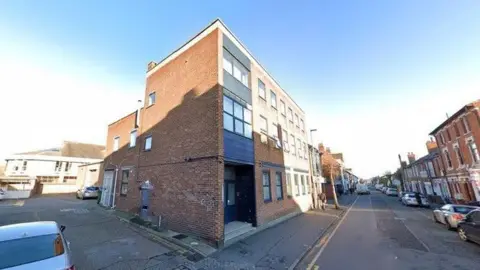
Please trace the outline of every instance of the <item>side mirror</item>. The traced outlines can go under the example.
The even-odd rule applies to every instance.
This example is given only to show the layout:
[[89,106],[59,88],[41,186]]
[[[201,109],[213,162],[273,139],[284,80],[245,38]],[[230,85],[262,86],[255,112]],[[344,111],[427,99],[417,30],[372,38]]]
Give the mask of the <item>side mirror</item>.
[[62,232],[67,228],[63,225],[60,226],[60,231]]

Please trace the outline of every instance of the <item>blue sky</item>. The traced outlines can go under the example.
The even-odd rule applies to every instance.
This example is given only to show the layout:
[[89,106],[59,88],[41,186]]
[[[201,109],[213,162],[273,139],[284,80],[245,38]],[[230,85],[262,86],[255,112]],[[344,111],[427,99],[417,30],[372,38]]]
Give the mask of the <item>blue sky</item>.
[[[211,1],[142,1],[134,5],[133,1],[62,1],[12,1],[0,3],[0,58],[9,59],[1,65],[0,88],[19,89],[15,91],[1,91],[1,99],[5,103],[22,98],[18,93],[45,91],[55,97],[37,94],[37,102],[26,103],[39,114],[35,120],[25,115],[9,120],[10,126],[19,130],[26,129],[32,121],[36,129],[49,134],[35,142],[0,145],[0,156],[68,139],[105,143],[106,124],[135,106],[136,98],[143,95],[146,64],[151,60],[160,60],[219,16],[307,113],[307,125],[318,130],[314,139],[323,142],[334,151],[343,151],[348,165],[361,176],[368,177],[388,169],[393,170],[397,164],[397,154],[412,151],[419,156],[426,153],[424,145],[430,131],[445,118],[445,113],[451,114],[464,104],[480,97],[480,1],[417,1],[413,0],[395,1]],[[15,70],[25,72],[25,65],[38,76],[38,85],[31,79],[16,85],[12,75]],[[70,103],[61,108],[69,112],[59,115],[53,110],[45,110],[45,104]],[[102,107],[97,94],[123,105]],[[91,97],[77,100],[71,104],[79,91]],[[63,127],[52,126],[52,118],[64,123]],[[64,87],[58,82],[69,82],[73,87]],[[18,135],[1,141],[19,140]],[[84,112],[87,102],[92,112]]]

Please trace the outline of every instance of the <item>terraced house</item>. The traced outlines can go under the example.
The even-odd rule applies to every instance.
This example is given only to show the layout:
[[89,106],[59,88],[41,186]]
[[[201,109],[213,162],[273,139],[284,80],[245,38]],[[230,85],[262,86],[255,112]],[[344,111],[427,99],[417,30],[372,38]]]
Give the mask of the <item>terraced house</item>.
[[448,182],[450,193],[455,200],[461,202],[476,201],[480,201],[480,157],[478,148],[480,144],[480,100],[477,100],[464,106],[433,130],[429,135],[435,136],[440,152],[444,168],[444,173]]
[[107,188],[107,204],[126,211],[138,212],[140,208],[140,184],[148,179],[154,187],[148,203],[150,214],[162,217],[162,225],[173,230],[199,236],[221,245],[248,231],[294,215],[309,208],[311,204],[306,124],[305,113],[228,28],[219,19],[215,21],[161,61],[149,63],[146,78],[145,95],[143,107],[108,126],[107,155],[105,161],[104,184]]

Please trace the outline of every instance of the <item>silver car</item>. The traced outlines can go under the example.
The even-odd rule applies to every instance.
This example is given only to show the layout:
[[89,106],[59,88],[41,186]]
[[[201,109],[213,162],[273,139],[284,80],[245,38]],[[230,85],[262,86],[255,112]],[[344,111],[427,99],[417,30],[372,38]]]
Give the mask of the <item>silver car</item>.
[[64,238],[63,234],[64,226],[59,226],[55,221],[46,221],[44,222],[36,222],[13,224],[0,227],[0,248],[1,252],[0,265],[0,269],[17,270],[56,269],[74,270],[75,268],[71,259],[69,244]]
[[[405,193],[402,198],[401,200],[403,205],[410,206],[419,206],[418,202],[416,198],[415,193]],[[428,201],[424,196],[420,194],[420,198],[421,200],[422,206],[427,207],[429,207],[430,206]]]
[[449,204],[445,204],[441,208],[433,210],[433,217],[436,223],[443,223],[448,229],[452,229],[457,228],[458,223],[463,220],[466,215],[473,210],[478,209],[480,207],[463,205]]
[[78,190],[76,195],[77,197],[78,198],[84,200],[82,199],[98,198],[99,192],[99,187],[91,186],[89,187],[84,187]]

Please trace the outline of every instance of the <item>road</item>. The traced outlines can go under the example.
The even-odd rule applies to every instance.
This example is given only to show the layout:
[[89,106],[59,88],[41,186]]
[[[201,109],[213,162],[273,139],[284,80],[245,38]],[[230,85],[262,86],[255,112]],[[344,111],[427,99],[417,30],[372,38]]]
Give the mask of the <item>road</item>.
[[56,196],[50,197],[31,198],[27,200],[7,201],[0,202],[0,226],[10,224],[22,222],[41,221],[53,220],[66,227],[65,236],[70,243],[74,262],[77,269],[167,269],[178,264],[175,257],[170,256],[169,249],[144,237],[138,233],[130,229],[123,223],[113,216],[112,212],[99,207],[94,200],[82,201],[76,199],[72,196]]
[[317,269],[326,270],[349,269],[369,270],[374,269],[423,269],[478,269],[480,262],[480,246],[470,243],[462,242],[454,231],[449,231],[442,225],[435,223],[430,209],[415,208],[403,206],[396,197],[389,197],[379,192],[375,192],[370,195],[359,196],[338,224],[320,240],[316,248],[312,250],[295,269]]

